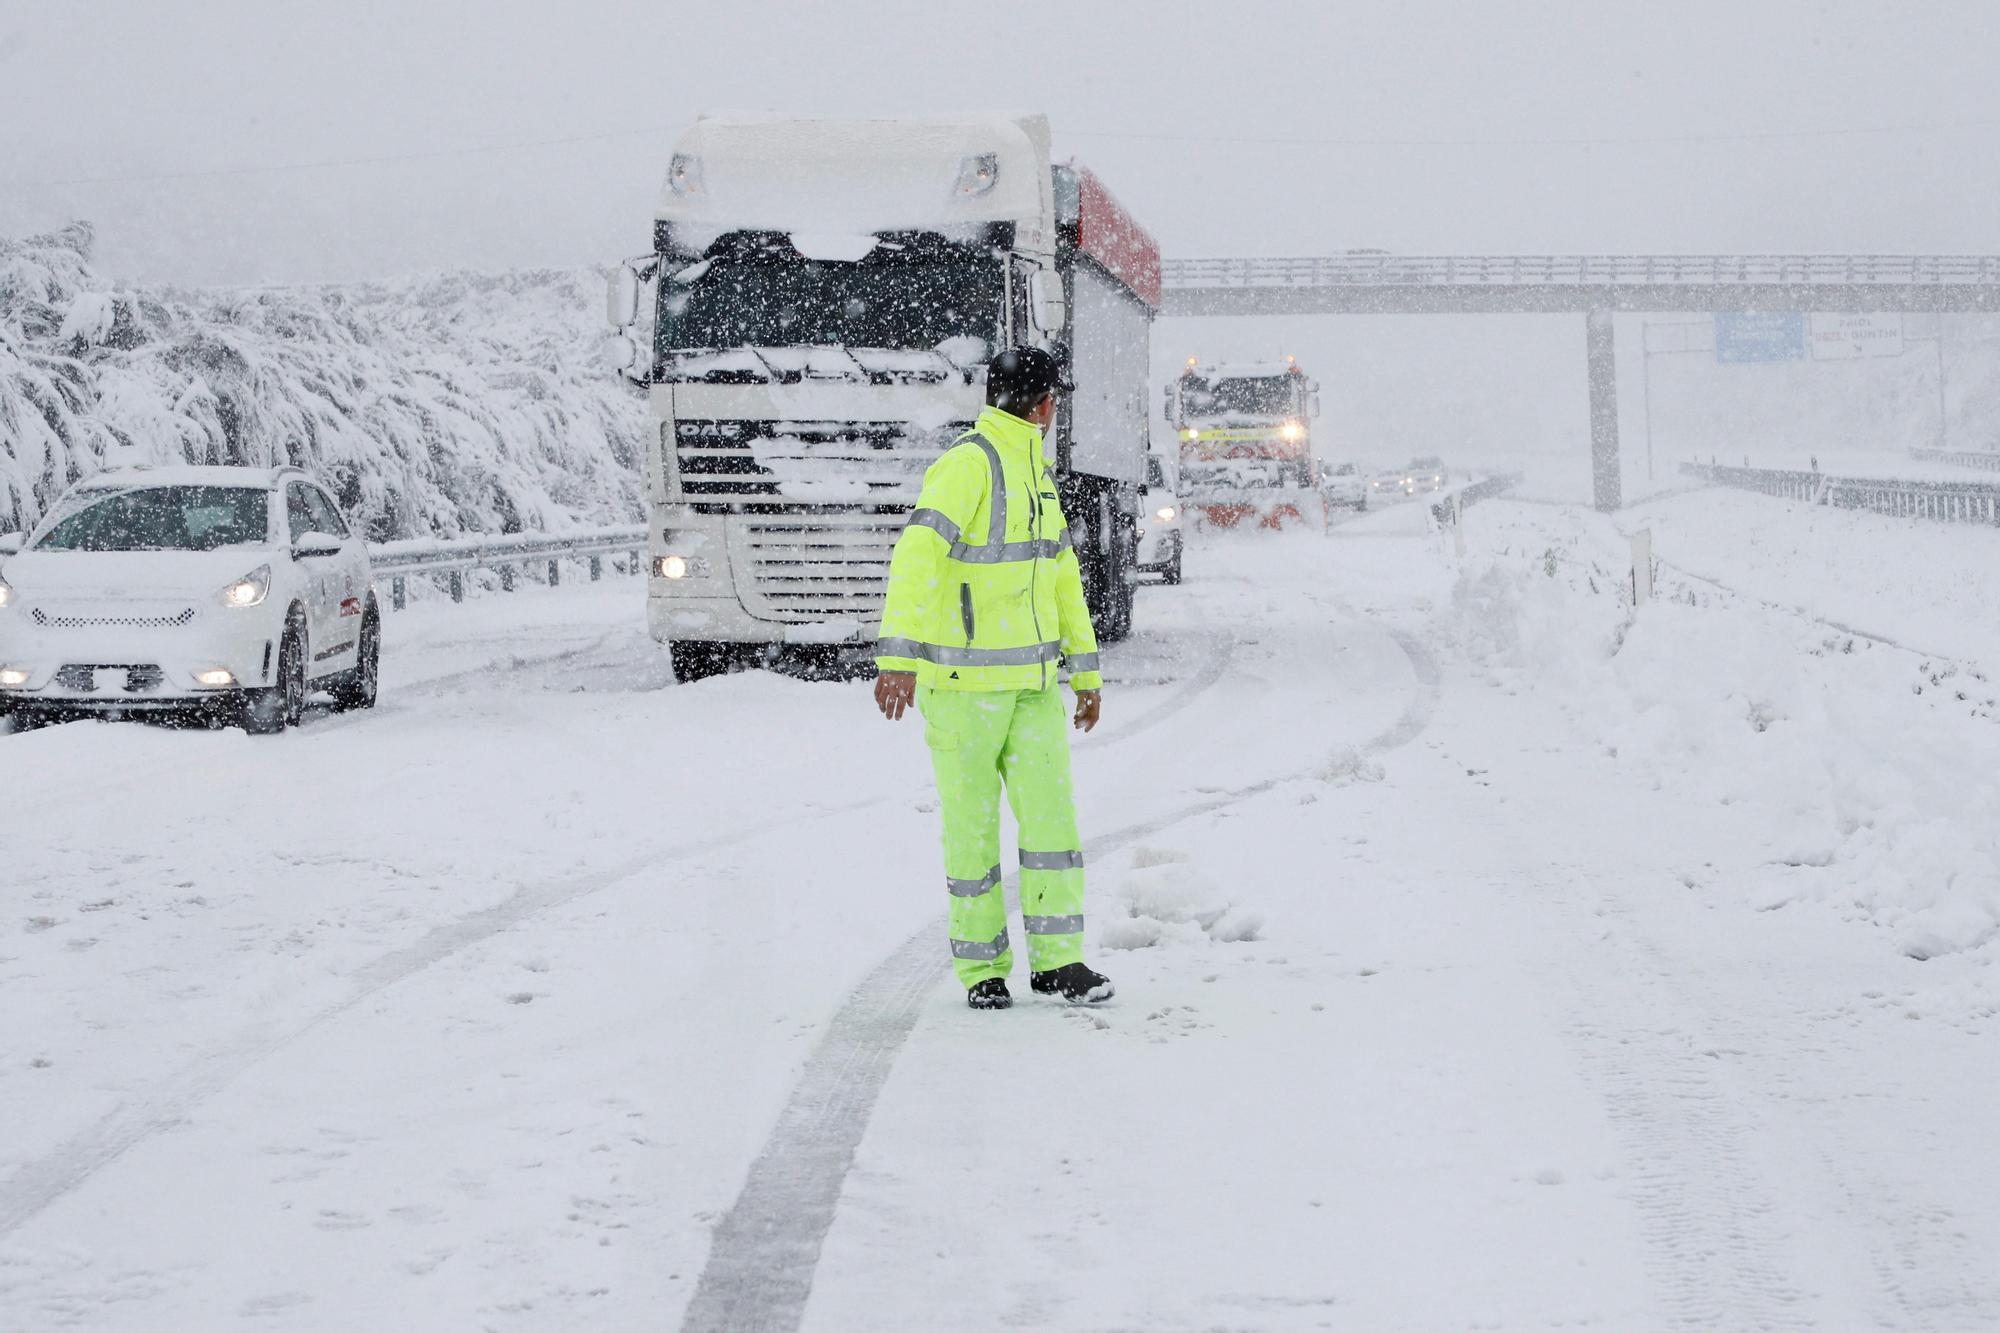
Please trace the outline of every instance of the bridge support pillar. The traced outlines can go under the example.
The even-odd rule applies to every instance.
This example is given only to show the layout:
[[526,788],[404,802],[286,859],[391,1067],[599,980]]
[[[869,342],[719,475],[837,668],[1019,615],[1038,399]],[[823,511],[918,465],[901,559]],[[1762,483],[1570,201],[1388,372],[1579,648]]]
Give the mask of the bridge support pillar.
[[1586,313],[1586,341],[1589,409],[1591,430],[1594,505],[1599,511],[1616,512],[1622,505],[1622,466],[1619,436],[1613,311],[1599,308]]

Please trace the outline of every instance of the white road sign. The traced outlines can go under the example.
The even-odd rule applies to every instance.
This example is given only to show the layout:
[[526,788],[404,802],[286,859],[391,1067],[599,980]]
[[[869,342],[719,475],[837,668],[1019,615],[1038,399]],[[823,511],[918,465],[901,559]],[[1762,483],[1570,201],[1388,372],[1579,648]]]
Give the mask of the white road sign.
[[1812,313],[1810,321],[1810,343],[1812,357],[1817,360],[1871,357],[1900,356],[1904,350],[1902,315],[1898,314]]

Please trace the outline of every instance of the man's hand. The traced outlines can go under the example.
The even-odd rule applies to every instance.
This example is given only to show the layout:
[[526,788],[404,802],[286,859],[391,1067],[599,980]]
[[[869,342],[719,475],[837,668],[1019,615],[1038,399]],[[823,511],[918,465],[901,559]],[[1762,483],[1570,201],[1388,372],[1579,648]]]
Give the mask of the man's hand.
[[1099,720],[1101,712],[1101,693],[1096,690],[1077,691],[1074,726],[1087,733],[1092,730]]
[[916,679],[915,673],[900,671],[880,671],[873,691],[875,700],[884,717],[891,721],[900,720],[907,708],[913,707]]

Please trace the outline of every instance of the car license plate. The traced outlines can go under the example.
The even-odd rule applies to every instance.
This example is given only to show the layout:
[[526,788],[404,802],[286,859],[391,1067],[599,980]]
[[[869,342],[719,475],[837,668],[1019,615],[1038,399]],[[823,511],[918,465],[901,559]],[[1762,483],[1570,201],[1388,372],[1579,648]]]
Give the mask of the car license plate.
[[125,692],[129,685],[129,670],[123,667],[100,667],[93,670],[92,691],[98,693]]

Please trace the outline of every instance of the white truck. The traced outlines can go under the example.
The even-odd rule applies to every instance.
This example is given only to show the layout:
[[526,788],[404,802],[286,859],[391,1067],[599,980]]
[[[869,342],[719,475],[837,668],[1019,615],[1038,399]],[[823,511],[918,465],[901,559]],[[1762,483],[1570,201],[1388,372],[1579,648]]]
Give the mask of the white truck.
[[728,669],[794,644],[860,657],[877,632],[890,552],[928,467],[982,410],[986,361],[1006,347],[1044,345],[1069,363],[1077,389],[1062,400],[1050,442],[1099,638],[1114,642],[1131,630],[1140,498],[1145,479],[1150,323],[1160,303],[1159,248],[1086,168],[1052,162],[1046,117],[850,121],[731,116],[702,118],[675,144],[656,216],[653,251],[612,271],[612,363],[648,390],[657,434],[644,459],[651,529],[648,622],[684,681]]

